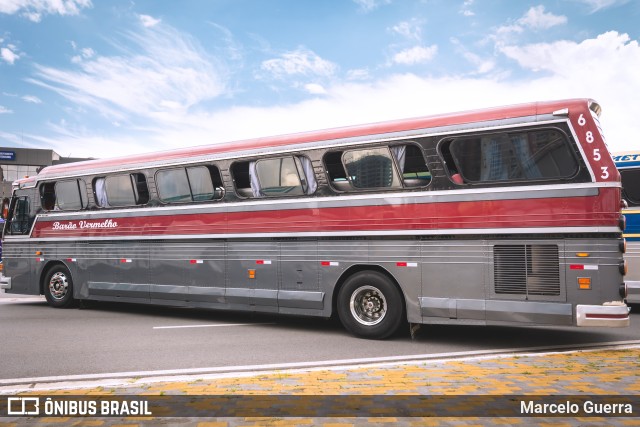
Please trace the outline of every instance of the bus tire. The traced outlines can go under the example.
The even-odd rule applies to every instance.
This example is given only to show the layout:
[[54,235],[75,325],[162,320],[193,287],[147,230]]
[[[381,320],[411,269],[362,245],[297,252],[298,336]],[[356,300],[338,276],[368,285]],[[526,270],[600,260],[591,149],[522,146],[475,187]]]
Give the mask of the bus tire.
[[384,274],[374,271],[362,271],[348,278],[340,289],[337,301],[337,311],[342,324],[349,331],[355,335],[363,338],[386,339],[397,331],[402,322],[404,314],[402,296],[395,284]]
[[73,283],[70,271],[67,267],[61,264],[56,264],[48,269],[44,277],[43,292],[49,305],[56,308],[67,308],[72,306],[75,301],[73,297]]

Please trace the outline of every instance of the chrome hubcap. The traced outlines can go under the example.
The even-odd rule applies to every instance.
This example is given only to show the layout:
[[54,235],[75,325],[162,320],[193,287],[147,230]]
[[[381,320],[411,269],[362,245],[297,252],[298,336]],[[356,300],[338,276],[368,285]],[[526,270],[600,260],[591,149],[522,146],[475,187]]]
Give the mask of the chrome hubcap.
[[383,294],[375,287],[366,285],[358,288],[352,294],[350,300],[350,310],[353,317],[361,324],[369,326],[375,325],[381,322],[387,313],[387,303]]
[[61,272],[57,272],[52,275],[48,283],[50,294],[55,300],[59,300],[63,299],[66,295],[68,290],[69,285],[68,280],[65,274]]

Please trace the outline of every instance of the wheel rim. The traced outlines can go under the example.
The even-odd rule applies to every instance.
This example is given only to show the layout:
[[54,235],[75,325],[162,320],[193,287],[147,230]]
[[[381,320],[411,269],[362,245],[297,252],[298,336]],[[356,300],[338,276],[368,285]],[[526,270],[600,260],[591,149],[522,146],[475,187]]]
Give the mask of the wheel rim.
[[375,325],[381,322],[387,314],[387,303],[385,298],[380,290],[372,286],[361,286],[353,292],[350,299],[350,310],[353,317],[361,324],[369,326]]
[[58,300],[64,299],[68,292],[69,284],[67,276],[62,272],[55,272],[51,277],[48,284],[49,292],[53,299]]

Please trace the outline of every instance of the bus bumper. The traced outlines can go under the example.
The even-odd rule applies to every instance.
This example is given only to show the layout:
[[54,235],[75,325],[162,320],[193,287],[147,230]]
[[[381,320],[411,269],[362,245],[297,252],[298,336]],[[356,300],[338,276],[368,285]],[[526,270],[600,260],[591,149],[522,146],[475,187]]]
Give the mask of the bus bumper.
[[602,305],[576,305],[576,312],[577,326],[582,326],[589,327],[593,326],[598,327],[628,327],[630,323],[629,312],[628,306],[622,302],[610,302]]
[[627,293],[627,303],[640,303],[640,281],[625,281]]
[[5,276],[0,273],[0,289],[11,289],[11,278]]

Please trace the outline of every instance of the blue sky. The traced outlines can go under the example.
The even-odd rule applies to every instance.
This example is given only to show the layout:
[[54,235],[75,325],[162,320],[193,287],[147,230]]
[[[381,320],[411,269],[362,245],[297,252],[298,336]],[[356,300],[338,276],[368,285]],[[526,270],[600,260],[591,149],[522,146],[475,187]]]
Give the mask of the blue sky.
[[632,0],[325,0],[201,0],[197,1],[123,0],[0,0],[0,146],[50,148],[65,156],[108,157],[279,134],[541,100],[584,97],[596,98],[604,108],[601,120],[611,151],[640,149],[640,45],[640,1]]

